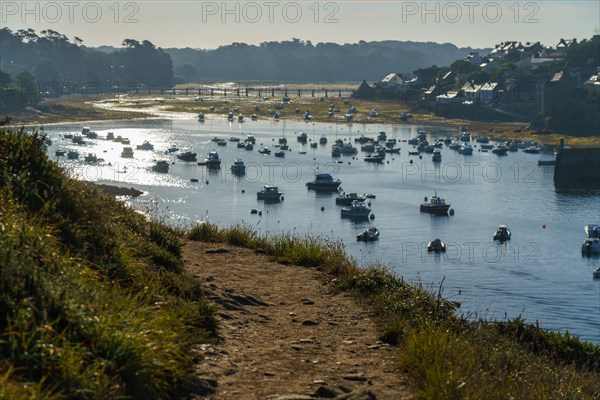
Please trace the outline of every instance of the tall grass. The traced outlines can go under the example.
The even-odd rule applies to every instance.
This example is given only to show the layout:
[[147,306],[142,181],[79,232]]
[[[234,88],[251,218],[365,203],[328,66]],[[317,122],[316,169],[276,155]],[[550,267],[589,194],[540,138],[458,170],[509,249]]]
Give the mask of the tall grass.
[[213,311],[193,279],[183,273],[180,257],[181,238],[177,231],[161,223],[151,222],[129,208],[102,193],[92,185],[68,178],[41,150],[44,137],[0,129],[0,399],[62,398],[105,399],[133,398],[142,399],[172,398],[187,389],[193,375],[190,351],[193,344],[212,340],[216,327]]
[[319,269],[330,275],[337,288],[355,294],[357,299],[376,313],[381,331],[381,339],[397,347],[397,363],[408,375],[417,397],[423,399],[600,399],[600,347],[568,335],[544,330],[518,318],[505,322],[469,321],[455,312],[456,305],[419,286],[409,284],[379,264],[361,268],[345,254],[343,244],[320,238],[298,237],[292,235],[260,236],[248,226],[238,225],[228,228],[221,228],[208,222],[203,222],[188,230],[189,239],[213,242],[221,242],[247,247],[266,254],[281,262]]

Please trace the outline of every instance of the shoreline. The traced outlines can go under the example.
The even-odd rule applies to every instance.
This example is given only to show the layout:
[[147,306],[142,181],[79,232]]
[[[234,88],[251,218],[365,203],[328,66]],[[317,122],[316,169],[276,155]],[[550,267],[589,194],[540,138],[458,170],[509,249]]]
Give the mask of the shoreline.
[[[421,110],[413,111],[414,105],[388,101],[349,100],[350,104],[344,104],[344,98],[317,99],[313,98],[292,98],[282,111],[281,120],[303,121],[302,110],[311,110],[312,118],[306,122],[332,123],[349,124],[341,115],[343,107],[354,105],[359,111],[351,123],[362,124],[400,125],[421,127],[427,129],[443,127],[464,127],[470,131],[473,137],[485,135],[496,141],[508,140],[527,140],[544,143],[549,146],[558,146],[563,138],[570,147],[600,147],[600,135],[576,136],[560,133],[532,131],[526,122],[494,122],[444,118]],[[79,122],[89,124],[106,120],[125,121],[169,118],[160,113],[184,113],[194,115],[205,113],[209,119],[215,115],[222,119],[229,110],[223,110],[223,106],[239,107],[239,113],[248,117],[255,112],[260,120],[270,118],[275,106],[280,103],[279,99],[270,99],[266,101],[255,98],[226,98],[195,101],[194,96],[164,97],[133,96],[128,95],[117,102],[105,102],[115,97],[108,94],[105,98],[91,102],[82,100],[62,99],[43,102],[42,107],[54,111],[46,115],[46,120],[37,119],[43,112],[21,114],[16,116],[17,123],[11,123],[10,127],[39,127]],[[334,104],[340,111],[333,117],[328,117],[326,110],[329,103]],[[407,121],[401,121],[398,116],[403,112],[413,112],[413,117]],[[370,118],[365,111],[374,107],[378,109],[378,117]],[[214,106],[214,111],[209,110]]]

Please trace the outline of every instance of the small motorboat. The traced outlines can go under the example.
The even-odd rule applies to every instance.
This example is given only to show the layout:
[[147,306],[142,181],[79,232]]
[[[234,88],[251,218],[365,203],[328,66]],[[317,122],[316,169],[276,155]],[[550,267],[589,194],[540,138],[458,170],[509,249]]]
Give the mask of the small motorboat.
[[55,156],[60,157],[65,155],[66,154],[65,150],[59,149],[58,148],[55,152]]
[[177,158],[183,161],[196,161],[196,156],[197,154],[190,151],[187,151],[183,153],[177,155]]
[[593,279],[600,279],[600,267],[598,268],[594,271],[592,275],[593,275]]
[[447,251],[446,250],[446,246],[444,242],[439,239],[434,239],[428,243],[427,248],[428,252],[433,252],[438,253]]
[[585,239],[584,243],[582,245],[581,252],[582,250],[582,255],[587,256],[591,256],[596,254],[600,254],[600,239],[596,238],[587,238],[589,239]]
[[168,161],[160,160],[162,161],[157,161],[156,164],[152,166],[152,171],[162,173],[168,173],[169,169],[169,163]]
[[297,141],[301,143],[306,143],[307,141],[307,134],[305,132],[301,132],[297,137]]
[[587,224],[584,228],[586,238],[600,238],[600,225],[594,224]]
[[88,153],[84,158],[84,161],[87,163],[94,163],[99,161],[99,160],[96,155],[97,154],[92,153]]
[[351,205],[354,201],[358,201],[363,202],[367,199],[366,195],[359,195],[356,193],[348,193],[350,194],[343,193],[343,194],[337,197],[336,198],[336,204],[339,205]]
[[79,158],[79,154],[77,150],[69,150],[69,152],[67,154],[67,158],[70,159],[77,159]]
[[258,118],[257,114],[252,114],[251,116],[251,120],[256,121]]
[[442,158],[440,150],[435,149],[433,153],[432,160],[434,162],[441,162],[442,160]]
[[536,146],[530,146],[524,149],[523,150],[524,153],[535,154],[539,154],[541,151],[540,147]]
[[264,147],[258,150],[258,152],[262,154],[266,154],[267,155],[271,153],[271,150],[268,148],[266,147]]
[[124,158],[132,158],[134,157],[134,153],[132,148],[130,147],[124,147],[121,153],[121,157]]
[[273,186],[265,185],[261,191],[257,192],[257,199],[260,200],[265,200],[278,201],[283,199],[283,192],[280,192],[277,186]]
[[350,207],[345,207],[341,209],[341,217],[344,218],[365,219],[370,217],[371,210],[364,202],[354,201]]
[[508,149],[504,144],[501,143],[492,149],[492,153],[499,155],[507,155]]
[[198,121],[203,122],[205,121],[205,115],[202,111],[201,113],[199,113],[198,117]]
[[378,163],[383,163],[385,157],[378,154],[372,154],[365,156],[364,159],[365,162]]
[[209,153],[207,157],[204,161],[205,165],[209,168],[214,169],[220,168],[221,162],[221,160],[217,152],[213,149]]
[[246,167],[243,160],[239,159],[235,159],[233,165],[230,167],[232,174],[237,175],[244,175],[246,171]]
[[306,183],[307,189],[326,191],[338,191],[341,184],[341,180],[337,179],[333,179],[330,173],[319,173],[315,175],[315,180]]
[[285,151],[281,150],[274,153],[275,158],[276,157],[283,158],[285,157]]
[[437,197],[437,192],[431,198],[429,202],[427,202],[427,197],[425,197],[425,203],[420,204],[420,212],[426,212],[431,214],[440,215],[447,215],[449,209],[451,205],[446,203],[443,198]]
[[179,151],[179,148],[175,146],[172,146],[167,149],[168,154],[169,153],[173,153]]
[[473,149],[471,145],[467,144],[463,144],[458,151],[460,153],[458,154],[468,155],[472,155],[473,153]]
[[143,144],[139,145],[136,146],[136,149],[139,150],[153,150],[154,148],[154,146],[148,141],[144,141]]
[[357,235],[357,241],[374,241],[379,239],[380,232],[379,231],[376,227],[371,227]]
[[493,236],[493,240],[498,241],[501,243],[511,239],[511,233],[507,226],[508,225],[499,225],[498,229],[497,230]]
[[319,144],[323,145],[327,144],[327,137],[324,135],[322,135],[319,140]]

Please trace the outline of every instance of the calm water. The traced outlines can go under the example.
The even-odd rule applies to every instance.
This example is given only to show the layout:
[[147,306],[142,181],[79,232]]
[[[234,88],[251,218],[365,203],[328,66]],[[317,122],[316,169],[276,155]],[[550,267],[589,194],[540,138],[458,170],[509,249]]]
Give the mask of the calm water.
[[[261,121],[231,122],[215,117],[201,124],[189,115],[175,115],[172,120],[117,121],[94,123],[90,127],[102,137],[108,132],[130,138],[135,154],[135,159],[120,159],[121,144],[98,139],[80,147],[62,138],[63,134],[81,132],[81,124],[54,125],[44,129],[54,141],[49,150],[77,148],[82,156],[78,161],[58,160],[64,167],[83,179],[134,186],[147,193],[131,202],[134,206],[169,219],[173,224],[188,225],[203,218],[224,225],[243,222],[255,227],[260,232],[309,234],[343,241],[349,254],[362,264],[379,260],[408,280],[437,289],[443,279],[443,293],[446,298],[462,303],[461,312],[497,320],[521,315],[529,322],[539,321],[544,327],[571,333],[600,344],[600,280],[592,280],[592,271],[600,265],[600,258],[582,258],[580,251],[586,223],[600,223],[600,195],[556,193],[552,184],[553,167],[537,167],[538,158],[552,158],[551,154],[532,155],[519,152],[500,157],[475,147],[473,156],[464,156],[446,147],[442,149],[442,163],[435,166],[430,154],[409,157],[407,139],[416,136],[417,127],[404,126]],[[377,197],[371,201],[375,220],[356,222],[340,218],[340,206],[335,205],[334,196],[307,191],[305,185],[318,169],[342,179],[342,187],[346,192],[373,193]],[[396,138],[402,154],[387,155],[386,164],[374,165],[361,160],[365,153],[333,159],[329,153],[335,137],[350,141],[361,135],[376,136],[379,131],[386,131],[388,138]],[[172,145],[197,152],[200,162],[212,147],[218,151],[223,161],[220,172],[210,172],[195,163],[185,163],[164,152]],[[437,217],[419,212],[419,203],[436,192],[455,209],[455,216]],[[277,185],[284,193],[284,201],[278,204],[264,204],[256,200],[256,193],[265,184]],[[232,136],[244,139],[249,132],[258,138],[253,152],[239,149],[233,141],[222,147],[209,140],[216,136],[227,139]],[[262,144],[273,149],[281,135],[287,138],[291,150],[283,159],[257,153]],[[492,241],[492,235],[499,224],[508,224],[513,234],[510,244],[500,245]],[[357,242],[355,236],[371,224],[381,231],[380,241],[372,243]],[[329,143],[314,149],[296,142],[296,133],[303,131],[316,142],[325,133]],[[426,244],[435,237],[447,242],[448,252],[441,256],[427,253]],[[246,177],[238,178],[229,174],[229,167],[235,158],[242,158],[248,166]],[[150,167],[159,159],[174,161],[168,174],[152,173]],[[106,160],[98,165],[84,165],[83,158],[89,151]],[[430,141],[457,132],[441,129],[428,131]],[[146,139],[155,145],[155,151],[134,150]],[[262,216],[250,214],[250,209],[262,210]]]

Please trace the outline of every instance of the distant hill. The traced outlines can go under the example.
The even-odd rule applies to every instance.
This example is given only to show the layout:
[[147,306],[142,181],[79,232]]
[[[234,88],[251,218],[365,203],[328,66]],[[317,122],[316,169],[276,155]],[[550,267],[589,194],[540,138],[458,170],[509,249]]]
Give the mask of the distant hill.
[[303,82],[310,81],[346,81],[379,80],[389,72],[411,72],[419,68],[435,65],[446,66],[474,51],[486,52],[488,49],[461,48],[449,43],[442,44],[430,42],[388,41],[359,42],[351,44],[319,43],[315,45],[308,41],[294,40],[279,42],[264,42],[258,45],[250,45],[243,43],[236,43],[209,50],[205,50],[169,48],[164,50],[172,59],[176,75],[187,81],[202,80],[282,80]]

